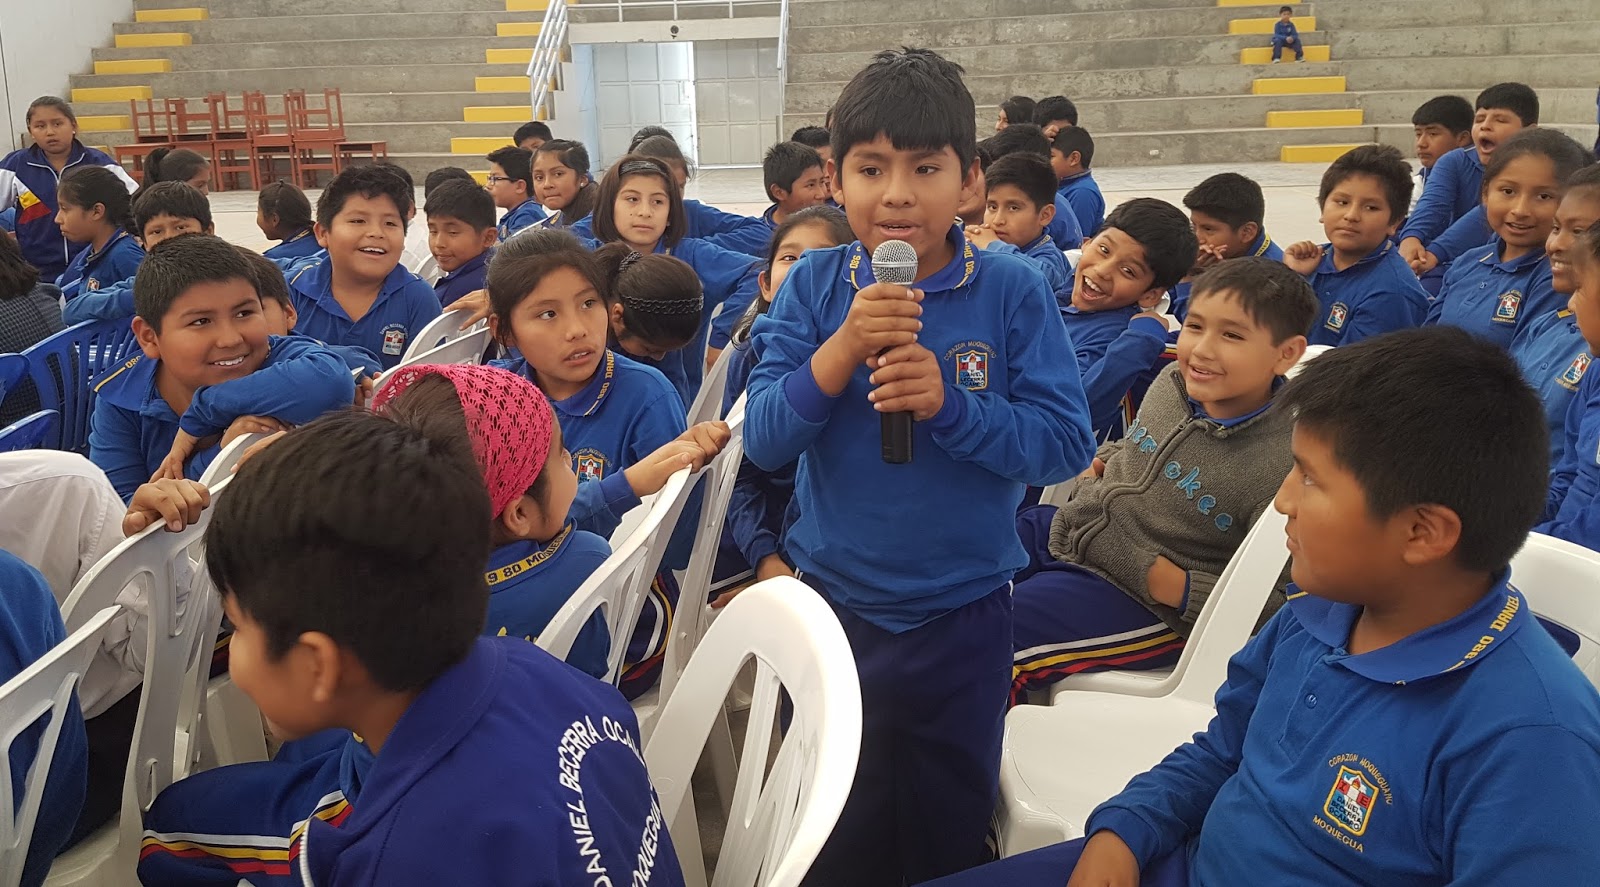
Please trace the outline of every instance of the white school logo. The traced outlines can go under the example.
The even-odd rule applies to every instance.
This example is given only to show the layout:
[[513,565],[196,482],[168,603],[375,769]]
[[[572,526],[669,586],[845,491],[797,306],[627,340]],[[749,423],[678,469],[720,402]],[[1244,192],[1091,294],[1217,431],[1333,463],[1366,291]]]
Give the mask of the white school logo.
[[383,329],[382,340],[382,350],[385,355],[397,356],[403,354],[408,336],[406,328],[403,324],[391,324]]
[[1522,301],[1522,294],[1518,291],[1509,291],[1499,296],[1493,316],[1493,321],[1499,323],[1516,323]]

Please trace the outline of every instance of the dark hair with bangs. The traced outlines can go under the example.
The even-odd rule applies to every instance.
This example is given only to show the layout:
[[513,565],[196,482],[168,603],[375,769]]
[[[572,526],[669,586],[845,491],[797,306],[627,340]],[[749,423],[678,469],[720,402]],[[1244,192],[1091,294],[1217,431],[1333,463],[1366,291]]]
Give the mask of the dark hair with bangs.
[[1552,165],[1555,179],[1564,186],[1576,172],[1596,161],[1590,150],[1558,130],[1540,127],[1534,127],[1519,132],[1499,146],[1484,169],[1482,189],[1486,194],[1493,180],[1499,177],[1512,162],[1524,156],[1538,156],[1547,159]]
[[1294,336],[1306,336],[1319,309],[1317,296],[1307,280],[1281,262],[1259,257],[1241,257],[1220,262],[1198,275],[1192,283],[1190,305],[1211,294],[1231,294],[1253,321],[1271,332],[1274,344],[1279,344]]
[[549,274],[560,268],[569,267],[577,271],[592,285],[601,300],[607,298],[604,277],[592,253],[570,232],[560,229],[534,227],[524,231],[499,246],[489,264],[485,285],[493,312],[498,321],[500,344],[513,345],[511,318],[515,308],[535,290]]
[[851,148],[884,135],[897,150],[922,150],[937,151],[949,147],[956,153],[963,172],[972,166],[976,150],[976,108],[970,92],[962,79],[963,69],[930,49],[907,48],[881,51],[842,90],[832,110],[831,135],[835,163],[842,163]]
[[650,176],[661,179],[668,198],[668,220],[661,239],[662,244],[669,248],[677,245],[687,233],[687,222],[680,189],[666,162],[661,159],[630,153],[621,158],[607,171],[600,184],[592,216],[593,232],[604,243],[614,242],[622,239],[615,222],[615,203],[626,179],[631,176]]

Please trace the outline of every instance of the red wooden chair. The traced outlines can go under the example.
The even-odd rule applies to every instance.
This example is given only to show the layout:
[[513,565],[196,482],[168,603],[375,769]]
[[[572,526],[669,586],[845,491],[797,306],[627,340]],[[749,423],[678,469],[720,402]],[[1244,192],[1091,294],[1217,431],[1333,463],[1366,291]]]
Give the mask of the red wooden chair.
[[326,171],[335,177],[343,168],[340,147],[344,140],[344,128],[341,99],[337,89],[324,90],[323,103],[319,108],[310,104],[304,91],[299,90],[286,94],[285,101],[290,117],[290,130],[293,145],[292,160],[292,176],[301,188],[316,187],[316,173]]
[[280,158],[288,168],[286,172],[292,177],[293,145],[290,131],[288,101],[286,96],[281,112],[274,114],[269,109],[265,94],[259,90],[244,93],[243,100],[246,123],[252,146],[252,162],[257,172],[256,182],[277,180],[276,165]]
[[191,110],[189,100],[184,98],[169,98],[165,100],[167,118],[174,146],[195,151],[203,155],[212,166],[212,186],[216,186],[218,182],[216,171],[218,163],[214,140],[213,117],[209,105],[203,110]]
[[224,191],[230,186],[238,188],[241,178],[248,183],[249,190],[257,190],[259,186],[254,149],[248,123],[248,116],[242,100],[237,109],[232,106],[226,93],[213,93],[204,98],[210,112],[214,162],[212,168],[213,188]]
[[144,166],[149,154],[158,148],[170,148],[174,147],[167,113],[164,105],[158,110],[155,99],[130,100],[130,113],[134,134],[134,144],[117,146],[113,149],[117,162],[127,168],[136,182],[142,183],[144,178]]

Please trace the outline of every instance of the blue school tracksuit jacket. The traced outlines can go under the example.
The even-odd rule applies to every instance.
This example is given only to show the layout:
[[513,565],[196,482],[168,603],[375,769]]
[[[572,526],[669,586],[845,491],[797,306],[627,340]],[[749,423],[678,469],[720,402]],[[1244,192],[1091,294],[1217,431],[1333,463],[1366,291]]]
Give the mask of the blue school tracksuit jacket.
[[1470,145],[1448,152],[1439,158],[1428,175],[1422,193],[1395,240],[1400,241],[1414,237],[1421,241],[1425,247],[1429,246],[1457,221],[1480,205],[1484,169],[1475,146]]
[[811,355],[842,324],[857,290],[873,283],[869,256],[860,243],[808,252],[792,268],[771,311],[756,321],[752,346],[760,358],[749,380],[744,442],[750,460],[769,472],[800,460],[795,491],[799,515],[784,544],[796,567],[827,585],[838,604],[886,631],[904,632],[995,592],[1028,560],[1015,531],[1015,512],[1026,486],[1046,486],[1073,476],[1089,464],[1094,446],[1075,359],[1055,299],[1036,270],[1015,256],[977,251],[954,226],[949,236],[955,256],[947,266],[915,284],[926,292],[919,342],[934,353],[946,382],[944,405],[936,416],[914,426],[914,457],[907,465],[887,465],[881,460],[879,415],[867,400],[869,369],[858,365],[840,397],[823,394],[810,370]]
[[1050,224],[1046,227],[1045,232],[1060,250],[1081,249],[1084,239],[1094,233],[1083,230],[1077,216],[1063,194],[1058,192],[1055,198],[1055,214]]
[[1567,296],[1554,292],[1550,264],[1542,248],[1508,262],[1498,259],[1502,243],[1497,242],[1465,253],[1451,268],[1437,297],[1429,306],[1426,323],[1458,326],[1508,348],[1519,331],[1535,320],[1554,314],[1566,304]]
[[[248,415],[271,416],[294,425],[304,424],[332,410],[348,408],[354,399],[354,382],[344,359],[308,337],[272,337],[268,337],[269,353],[259,369],[245,377],[197,390],[187,411],[180,418],[156,390],[156,373],[160,362],[140,354],[128,360],[96,385],[97,398],[91,420],[90,459],[102,469],[125,501],[160,468],[180,428],[200,438],[222,433],[237,417]],[[186,476],[197,480],[220,449],[215,445],[194,455],[187,467]]]
[[1544,517],[1535,531],[1567,540],[1594,550],[1600,550],[1600,373],[1586,372],[1570,405],[1564,423],[1564,445],[1560,462],[1553,469]]
[[1167,853],[1189,849],[1188,884],[1314,884],[1332,887],[1468,884],[1542,885],[1590,883],[1600,863],[1600,820],[1573,812],[1600,809],[1600,699],[1590,683],[1534,617],[1538,596],[1526,599],[1501,575],[1491,592],[1460,616],[1372,652],[1352,656],[1344,649],[1360,608],[1309,596],[1290,586],[1291,601],[1232,660],[1209,727],[1090,814],[1084,833],[1109,829],[1126,842],[1141,866]]
[[[1282,261],[1284,254],[1282,248],[1273,241],[1264,229],[1241,256],[1259,257],[1278,262]],[[1191,281],[1182,281],[1169,290],[1170,313],[1180,321],[1186,319],[1188,303],[1191,290]],[[1169,337],[1172,342],[1176,342],[1176,331]]]
[[500,241],[503,242],[518,232],[543,220],[547,214],[541,205],[535,200],[531,198],[504,213],[497,226]]
[[1024,249],[1001,241],[996,241],[984,249],[993,252],[1004,252],[1023,257],[1029,260],[1040,270],[1052,292],[1059,296],[1064,291],[1070,292],[1071,272],[1062,251],[1058,249],[1047,233],[1043,233]]
[[66,240],[54,220],[58,209],[57,192],[60,176],[79,166],[101,166],[114,172],[132,194],[138,186],[112,157],[98,150],[87,148],[74,138],[67,163],[59,175],[50,164],[42,149],[35,145],[12,152],[0,161],[0,205],[17,207],[16,232],[18,244],[25,258],[39,270],[41,281],[54,281],[63,273],[73,256],[88,244]]
[[1093,176],[1092,171],[1085,171],[1060,181],[1058,188],[1058,193],[1072,209],[1082,231],[1090,236],[1099,230],[1105,215],[1105,201],[1101,191]]
[[1566,446],[1565,434],[1567,413],[1592,361],[1592,356],[1571,311],[1563,309],[1529,321],[1512,342],[1509,350],[1523,372],[1524,378],[1538,393],[1544,406],[1550,438],[1552,472],[1560,465]]
[[761,216],[748,218],[750,223],[704,238],[708,242],[721,248],[747,255],[755,259],[765,260],[771,246],[771,241],[777,227],[774,216],[777,207],[774,203]]
[[488,263],[494,253],[490,250],[482,253],[465,263],[454,271],[445,274],[434,283],[434,291],[442,308],[447,308],[460,298],[474,291],[484,289]]
[[[742,460],[731,496],[724,531],[723,550],[720,554],[717,576],[723,578],[753,568],[765,557],[782,553],[785,530],[794,517],[793,509],[796,463],[792,462],[771,471],[762,469],[745,456]],[[747,340],[734,348],[728,368],[728,377],[724,400],[724,414],[728,413],[746,389],[749,375],[757,361]]]
[[[87,773],[87,742],[82,714],[75,695],[64,719],[51,763],[20,883],[32,887],[43,884],[56,854],[66,847],[85,797]],[[0,549],[0,587],[5,590],[0,609],[0,682],[13,678],[67,638],[57,599],[39,572],[10,553]],[[46,726],[42,720],[16,737],[8,752],[13,806],[22,799],[28,768],[35,759]]]
[[[548,544],[519,539],[492,551],[485,576],[490,593],[485,631],[489,635],[521,637],[534,642],[555,614],[612,552],[605,539],[569,524]],[[610,640],[604,620],[597,612],[581,630],[566,660],[570,665],[596,678],[605,679]]]
[[277,245],[264,251],[263,255],[270,259],[293,259],[312,255],[322,249],[314,235],[313,229],[309,227],[298,233],[286,238]]
[[[714,347],[726,347],[728,335],[750,303],[758,294],[758,275],[760,264],[749,256],[719,247],[705,240],[686,238],[670,249],[658,245],[656,251],[680,259],[689,265],[700,279],[703,290],[702,318],[697,334],[688,344],[658,361],[634,359],[659,369],[680,393],[685,408],[692,403],[700,388],[704,373],[704,352],[709,338]],[[713,333],[711,315],[718,305],[725,306],[718,318],[718,332]]]
[[752,217],[739,215],[727,212],[694,199],[684,199],[683,203],[687,225],[686,238],[707,238],[716,235],[723,235],[743,228],[760,225],[762,221]]
[[1335,346],[1351,344],[1379,334],[1421,325],[1428,310],[1428,296],[1392,241],[1386,241],[1369,255],[1341,271],[1335,269],[1332,245],[1323,244],[1324,256],[1309,280],[1320,301],[1321,312],[1312,328],[1308,343]]
[[1119,438],[1123,431],[1122,400],[1142,375],[1151,375],[1167,343],[1168,332],[1163,322],[1150,317],[1134,319],[1141,309],[1136,305],[1106,311],[1084,312],[1069,303],[1062,310],[1079,369],[1096,440],[1103,441]]
[[319,260],[303,259],[285,271],[298,317],[297,328],[304,334],[329,344],[361,347],[379,358],[387,370],[400,362],[410,338],[441,313],[440,303],[432,287],[399,264],[381,284],[380,294],[364,316],[354,322],[332,294],[332,261],[325,255]]
[[125,231],[119,231],[97,252],[88,246],[78,252],[56,281],[68,306],[81,295],[93,293],[133,277],[146,253],[136,239]]

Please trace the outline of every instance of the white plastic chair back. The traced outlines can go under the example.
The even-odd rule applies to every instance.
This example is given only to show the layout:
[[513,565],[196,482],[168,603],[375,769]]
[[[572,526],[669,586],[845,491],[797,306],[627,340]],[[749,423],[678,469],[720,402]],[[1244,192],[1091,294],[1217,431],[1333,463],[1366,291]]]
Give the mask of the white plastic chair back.
[[[655,731],[645,744],[645,760],[668,821],[682,821],[681,811],[693,802],[689,784],[707,737],[734,682],[747,662],[755,660],[754,693],[733,803],[711,887],[791,887],[799,883],[832,830],[853,782],[859,753],[862,713],[858,678],[848,642],[832,610],[814,591],[794,578],[779,577],[748,588],[722,611],[687,664],[677,691],[666,702]],[[793,717],[773,761],[770,750],[782,687],[793,701]],[[698,835],[683,830],[672,833],[679,856],[699,853]]]
[[212,489],[213,506],[202,511],[198,520],[178,533],[170,532],[158,521],[112,550],[83,577],[63,605],[63,616],[69,631],[82,627],[95,612],[112,605],[123,589],[134,583],[144,583],[149,609],[144,681],[124,784],[120,819],[106,828],[115,831],[114,840],[89,839],[56,859],[52,872],[73,873],[51,879],[50,884],[92,882],[96,872],[127,873],[136,866],[142,835],[142,817],[161,790],[190,773],[200,753],[203,706],[213,651],[222,616],[220,599],[204,565],[203,536],[217,502],[232,480],[226,477]]
[[487,328],[487,320],[482,320],[465,331],[459,328],[471,315],[472,311],[462,308],[447,310],[426,325],[421,331],[411,338],[402,357],[402,364],[413,362],[415,358],[445,343]]
[[0,767],[0,832],[0,887],[16,887],[20,882],[60,733],[77,687],[87,669],[116,610],[109,607],[93,615],[86,623],[39,659],[0,686],[0,760],[4,760],[21,734],[35,725],[42,717],[49,716],[34,757],[25,772],[24,791],[20,805],[13,812],[11,800],[14,790],[9,766]]
[[1305,352],[1297,363],[1287,371],[1286,377],[1291,379],[1298,375],[1306,364],[1328,351],[1332,350],[1334,346],[1324,345],[1308,345]]
[[463,364],[476,365],[482,363],[483,355],[493,340],[487,326],[448,341],[436,347],[404,360],[379,376],[373,392],[381,391],[398,370],[411,365],[434,364]]
[[718,420],[722,418],[722,405],[726,389],[729,366],[734,349],[730,346],[724,349],[704,376],[700,389],[687,414],[687,424],[692,426],[701,422]]
[[1581,645],[1573,660],[1591,681],[1600,687],[1600,554],[1570,542],[1533,532],[1512,561],[1511,583],[1522,592],[1535,613],[1572,631],[1580,637]]
[[564,661],[579,633],[594,612],[600,611],[609,632],[610,646],[606,679],[615,685],[620,676],[623,657],[662,559],[668,539],[689,496],[693,481],[687,467],[672,475],[656,497],[643,521],[618,544],[614,544],[612,554],[579,588],[554,615],[536,640],[537,645]]
[[216,486],[224,479],[231,476],[235,467],[247,449],[254,444],[266,438],[268,434],[257,432],[242,435],[224,447],[201,475],[198,482],[209,489]]

